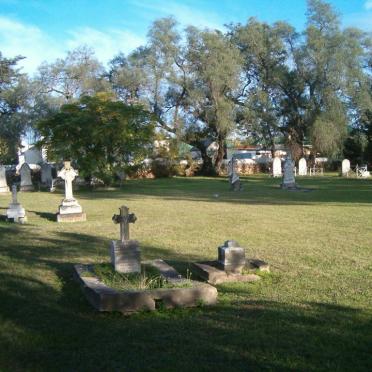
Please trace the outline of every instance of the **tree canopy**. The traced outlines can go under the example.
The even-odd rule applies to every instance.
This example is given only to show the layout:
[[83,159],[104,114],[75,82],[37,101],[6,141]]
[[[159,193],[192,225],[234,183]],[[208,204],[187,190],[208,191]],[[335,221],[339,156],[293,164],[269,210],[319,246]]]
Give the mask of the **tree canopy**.
[[38,130],[42,137],[39,144],[46,147],[49,159],[62,160],[72,160],[76,162],[83,176],[89,178],[95,175],[108,182],[116,170],[121,170],[126,167],[128,163],[135,164],[143,160],[151,148],[154,133],[151,115],[139,105],[128,105],[122,102],[113,100],[111,96],[106,94],[98,94],[94,96],[83,96],[76,102],[63,105],[59,111],[38,122]]
[[[16,65],[20,57],[9,59],[0,56],[0,121],[0,146],[2,153],[13,154],[23,133],[33,130],[36,136],[44,135],[51,117],[67,114],[66,107],[77,113],[82,101],[95,102],[115,110],[119,101],[129,110],[143,110],[137,114],[146,116],[144,127],[154,125],[156,132],[177,142],[186,142],[201,149],[204,159],[204,172],[218,171],[222,161],[227,139],[234,134],[274,151],[276,142],[285,143],[295,157],[302,156],[303,144],[312,144],[315,151],[331,157],[341,156],[343,150],[359,149],[359,158],[372,161],[369,148],[372,105],[372,35],[353,28],[342,29],[339,16],[329,3],[319,0],[308,0],[307,23],[304,31],[298,32],[288,23],[281,21],[270,24],[251,18],[244,24],[230,24],[225,32],[207,29],[202,30],[191,26],[182,31],[173,17],[156,20],[149,30],[146,44],[126,55],[120,53],[112,59],[107,70],[96,58],[92,50],[81,47],[67,53],[66,57],[41,65],[34,79],[28,78],[17,70]],[[71,134],[64,140],[77,141],[74,135],[80,124],[76,120],[67,127]],[[206,155],[206,146],[214,141],[217,145],[217,155],[212,159]],[[113,98],[102,103],[103,96]],[[85,127],[95,125],[93,121]],[[112,136],[108,128],[107,137]],[[72,143],[67,148],[76,146]]]

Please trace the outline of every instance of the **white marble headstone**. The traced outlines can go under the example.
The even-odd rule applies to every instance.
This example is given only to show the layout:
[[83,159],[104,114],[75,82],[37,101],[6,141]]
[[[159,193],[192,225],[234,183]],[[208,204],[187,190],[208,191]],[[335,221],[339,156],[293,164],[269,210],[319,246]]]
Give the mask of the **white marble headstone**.
[[59,211],[57,214],[57,222],[69,222],[86,221],[86,215],[82,212],[82,208],[74,197],[73,195],[72,182],[78,174],[78,171],[71,167],[70,161],[65,161],[64,166],[58,173],[58,177],[61,177],[65,182],[65,197],[59,207]]
[[28,164],[27,163],[23,163],[19,171],[19,172],[21,179],[20,190],[23,191],[30,191],[34,190],[34,187],[32,183],[31,174],[31,170]]
[[289,152],[285,161],[284,166],[284,172],[282,184],[282,188],[291,189],[297,188],[296,187],[294,171],[294,163],[291,156],[290,152]]
[[298,170],[298,175],[301,176],[306,176],[307,174],[307,165],[306,160],[305,158],[301,158],[299,161]]
[[350,171],[350,161],[348,159],[344,159],[342,162],[342,174],[343,176],[347,176],[349,171]]
[[273,170],[273,177],[281,177],[282,175],[282,170],[281,159],[279,157],[275,157],[273,161],[272,172]]
[[7,184],[6,177],[6,170],[4,166],[0,166],[0,193],[2,193],[9,192],[9,188]]

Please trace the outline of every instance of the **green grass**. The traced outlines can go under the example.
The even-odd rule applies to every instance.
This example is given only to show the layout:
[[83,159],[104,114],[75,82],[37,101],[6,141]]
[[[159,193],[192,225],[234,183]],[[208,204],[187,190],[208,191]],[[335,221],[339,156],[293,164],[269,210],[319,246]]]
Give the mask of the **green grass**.
[[[136,273],[124,274],[115,271],[110,263],[95,264],[92,271],[99,280],[109,287],[120,291],[147,290],[163,288],[175,288],[191,286],[191,283],[185,280],[182,284],[173,284],[160,275],[160,272],[155,268],[149,265],[141,265],[141,273]],[[92,275],[91,271],[88,276]]]
[[[77,192],[77,197],[87,215],[87,223],[58,224],[52,220],[63,194],[43,192],[19,193],[19,200],[27,210],[28,225],[16,225],[0,221],[0,371],[116,371],[283,370],[372,371],[372,181],[334,177],[298,178],[298,183],[312,192],[289,192],[277,188],[281,180],[260,176],[242,178],[244,191],[240,193],[230,192],[226,178],[179,178],[155,180],[132,180],[119,189]],[[230,283],[218,286],[219,300],[217,306],[139,313],[128,317],[120,314],[95,312],[83,296],[72,276],[74,263],[108,263],[109,240],[118,238],[118,228],[110,219],[123,203],[139,218],[131,228],[131,238],[140,241],[143,259],[163,258],[185,274],[191,261],[216,259],[218,246],[228,239],[235,239],[245,248],[248,257],[266,260],[271,266],[272,273],[253,283]],[[3,216],[10,200],[9,196],[0,196],[0,206]]]

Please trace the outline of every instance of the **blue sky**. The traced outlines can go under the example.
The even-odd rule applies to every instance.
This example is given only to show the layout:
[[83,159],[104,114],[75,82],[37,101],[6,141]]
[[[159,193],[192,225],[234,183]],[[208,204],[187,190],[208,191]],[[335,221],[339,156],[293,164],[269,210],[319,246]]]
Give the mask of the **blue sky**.
[[[224,24],[232,22],[245,23],[248,18],[253,16],[270,23],[280,20],[288,21],[299,30],[303,29],[305,24],[306,0],[135,0],[0,0],[0,50],[5,57],[20,55],[27,57],[22,63],[26,72],[33,73],[42,61],[52,61],[65,55],[66,51],[82,45],[88,45],[94,49],[99,60],[105,63],[120,51],[126,53],[145,43],[147,30],[154,20],[172,14],[179,22],[181,27],[191,24],[203,28],[216,28],[223,29]],[[367,31],[372,31],[372,0],[328,0],[340,14],[344,26],[356,26]]]

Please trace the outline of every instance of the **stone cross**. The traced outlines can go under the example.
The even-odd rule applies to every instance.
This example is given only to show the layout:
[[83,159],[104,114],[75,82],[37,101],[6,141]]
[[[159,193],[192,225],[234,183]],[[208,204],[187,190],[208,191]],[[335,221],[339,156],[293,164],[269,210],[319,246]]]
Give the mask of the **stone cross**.
[[64,168],[61,169],[58,173],[58,177],[61,177],[65,182],[65,199],[68,200],[74,200],[73,196],[72,187],[72,182],[78,174],[78,172],[74,170],[71,166],[69,161],[65,161],[64,164]]
[[123,206],[119,208],[120,212],[119,216],[115,214],[112,218],[113,222],[117,224],[118,223],[120,223],[120,238],[121,242],[124,242],[129,240],[129,223],[134,223],[138,219],[137,218],[134,213],[129,214],[129,208],[125,206]]
[[12,185],[12,204],[18,204],[17,199],[17,187],[16,185]]

